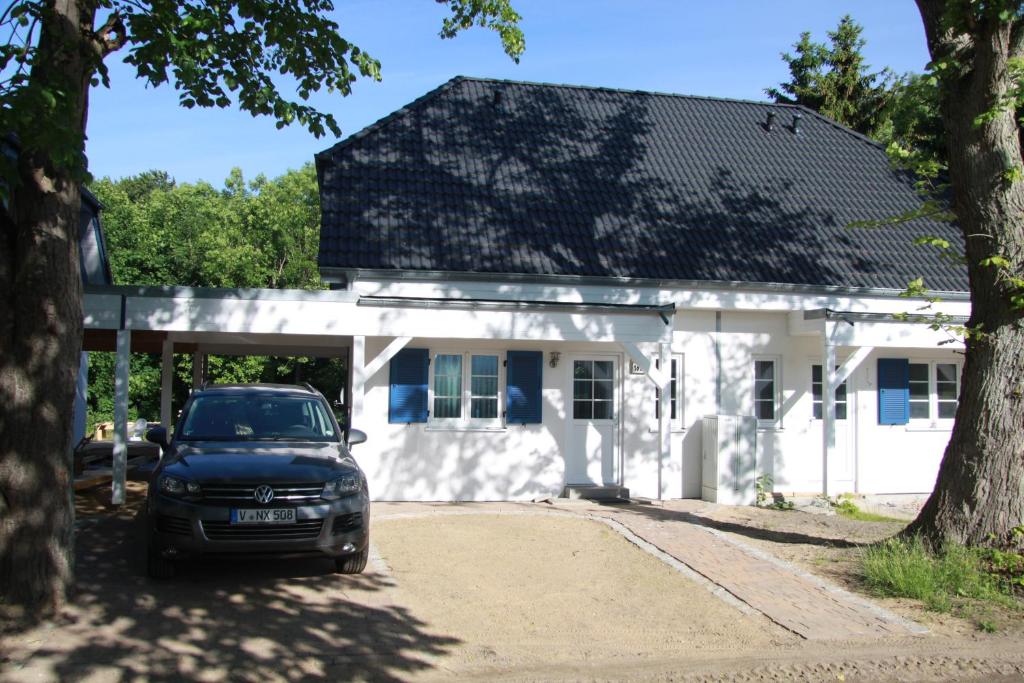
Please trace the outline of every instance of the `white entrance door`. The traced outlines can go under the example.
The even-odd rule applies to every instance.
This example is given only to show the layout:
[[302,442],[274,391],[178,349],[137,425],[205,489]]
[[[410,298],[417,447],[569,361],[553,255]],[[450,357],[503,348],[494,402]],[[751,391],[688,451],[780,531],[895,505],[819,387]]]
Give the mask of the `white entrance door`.
[[619,379],[617,358],[613,356],[589,355],[570,356],[568,367],[568,404],[569,420],[566,461],[566,484],[616,485],[616,466],[618,417],[617,390]]
[[[828,468],[830,484],[829,491],[838,494],[855,491],[855,472],[856,468],[855,455],[856,394],[851,385],[854,378],[852,377],[836,388],[835,419],[835,447]],[[814,409],[816,421],[821,429],[825,428],[821,421],[821,364],[812,365],[812,384],[815,402]]]

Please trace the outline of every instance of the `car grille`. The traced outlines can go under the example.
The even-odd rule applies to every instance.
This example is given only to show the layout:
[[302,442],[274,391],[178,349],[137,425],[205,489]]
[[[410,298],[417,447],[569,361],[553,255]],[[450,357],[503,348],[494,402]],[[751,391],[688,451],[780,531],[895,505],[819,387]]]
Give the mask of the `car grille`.
[[[254,493],[258,484],[201,484],[204,502],[235,504],[255,502]],[[291,504],[295,505],[314,502],[319,502],[323,488],[323,484],[273,484],[274,494],[271,504]]]
[[318,538],[323,524],[323,519],[298,520],[293,524],[243,525],[233,524],[223,521],[202,521],[202,526],[207,539],[214,541],[288,541],[311,540]]
[[335,516],[332,526],[332,534],[335,535],[349,531],[357,530],[362,527],[362,513],[358,512]]
[[161,516],[156,517],[156,528],[158,532],[171,535],[192,536],[192,528],[190,520],[185,518],[170,516]]

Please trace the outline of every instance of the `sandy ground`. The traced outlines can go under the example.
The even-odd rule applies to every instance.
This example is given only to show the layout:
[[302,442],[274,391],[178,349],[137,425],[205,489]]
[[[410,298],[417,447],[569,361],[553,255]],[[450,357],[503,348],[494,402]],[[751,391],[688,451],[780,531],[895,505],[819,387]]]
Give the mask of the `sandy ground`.
[[[473,680],[921,680],[1024,680],[1024,637],[1011,627],[988,635],[953,617],[927,636],[888,642],[811,644],[756,615],[744,614],[596,522],[571,517],[490,514],[375,520],[372,537],[380,554],[361,577],[335,576],[330,562],[191,563],[171,582],[154,582],[142,576],[141,533],[131,505],[112,515],[101,491],[79,498],[78,593],[61,620],[0,637],[0,681],[238,680],[243,681],[468,679]],[[892,532],[839,518],[715,506],[686,501],[679,510],[817,572],[833,553],[855,553],[847,539],[866,541]],[[129,500],[137,505],[144,488],[134,485]]]
[[[386,558],[403,600],[414,612],[432,615],[432,625],[462,641],[445,667],[450,671],[527,668],[550,662],[615,665],[618,660],[677,657],[700,651],[730,652],[741,642],[747,649],[766,650],[797,645],[798,638],[759,615],[745,615],[600,523],[575,518],[482,515],[478,516],[391,520],[377,522],[374,533],[382,555]],[[424,552],[426,544],[438,552]]]

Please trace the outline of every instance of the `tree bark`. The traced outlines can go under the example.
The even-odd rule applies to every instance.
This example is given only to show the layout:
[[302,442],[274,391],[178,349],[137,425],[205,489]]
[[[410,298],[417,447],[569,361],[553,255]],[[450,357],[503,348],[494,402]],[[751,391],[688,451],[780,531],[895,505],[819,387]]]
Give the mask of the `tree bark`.
[[[82,325],[81,280],[79,264],[80,174],[55,162],[48,152],[29,142],[21,145],[18,160],[19,185],[13,189],[10,215],[3,220],[0,265],[0,517],[0,604],[32,618],[60,608],[66,598],[73,574],[73,494],[70,446],[73,403],[81,347]],[[31,73],[32,84],[68,94],[52,118],[41,118],[39,124],[66,127],[59,130],[84,132],[88,81],[97,58],[87,38],[91,34],[95,7],[77,0],[54,0],[47,8]]]
[[[1022,168],[1019,130],[1012,106],[981,126],[975,123],[977,117],[992,110],[1009,86],[1008,59],[1020,54],[1012,23],[985,16],[954,29],[943,28],[942,15],[949,6],[944,0],[918,0],[933,60],[956,56],[961,68],[940,81],[941,109],[946,130],[953,209],[964,235],[972,306],[958,409],[952,436],[944,455],[933,494],[906,533],[921,535],[937,546],[948,542],[981,545],[1011,541],[1011,530],[1024,522],[1024,310],[1012,303],[1009,296],[1019,291],[1007,278],[1008,273],[1020,278],[1024,268],[1024,182],[1011,180],[1006,172]],[[995,255],[1010,262],[1008,269],[983,263]]]

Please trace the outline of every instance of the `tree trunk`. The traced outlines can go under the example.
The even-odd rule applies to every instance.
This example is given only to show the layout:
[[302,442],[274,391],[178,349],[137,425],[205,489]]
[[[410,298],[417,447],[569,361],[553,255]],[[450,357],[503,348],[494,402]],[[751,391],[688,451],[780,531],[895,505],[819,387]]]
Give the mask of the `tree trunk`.
[[[19,187],[14,188],[10,218],[4,218],[0,267],[0,517],[0,603],[34,617],[60,608],[73,578],[73,499],[70,448],[73,401],[80,355],[82,327],[81,281],[79,262],[80,181],[75,169],[56,164],[49,153],[24,140],[18,158]],[[59,131],[84,133],[88,77],[93,63],[83,36],[92,29],[94,9],[72,0],[55,0],[48,7],[31,73],[32,85],[68,94],[51,117],[41,117],[40,126],[57,126]]]
[[[1020,140],[1012,106],[981,126],[974,123],[978,116],[992,110],[1009,85],[1006,61],[1020,52],[1012,24],[989,17],[958,30],[941,29],[941,15],[947,4],[942,0],[918,0],[934,61],[958,51],[964,69],[943,79],[940,87],[942,113],[946,130],[953,209],[964,234],[972,307],[960,398],[955,425],[940,468],[935,490],[916,520],[908,527],[907,534],[921,534],[935,545],[951,542],[980,545],[1010,541],[1012,528],[1024,524],[1024,312],[1010,301],[1011,294],[1021,292],[1006,276],[1021,277],[1024,267],[1024,182],[1010,180],[1006,172],[1022,168]],[[983,264],[994,255],[1006,258],[1009,268]]]

